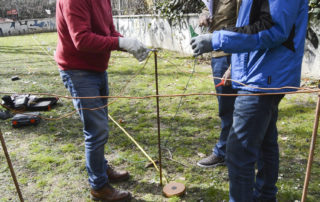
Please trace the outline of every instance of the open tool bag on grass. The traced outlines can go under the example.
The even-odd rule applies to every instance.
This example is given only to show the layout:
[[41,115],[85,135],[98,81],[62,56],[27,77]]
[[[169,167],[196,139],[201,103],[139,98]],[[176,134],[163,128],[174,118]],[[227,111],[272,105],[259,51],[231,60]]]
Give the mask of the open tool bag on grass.
[[38,111],[46,111],[51,110],[52,107],[56,104],[59,99],[60,98],[53,97],[37,98],[36,96],[32,95],[15,95],[9,96],[5,95],[7,96],[2,97],[3,103],[2,103],[4,107],[11,109],[18,110]]
[[[10,96],[6,95],[7,96],[2,97],[2,106],[10,110],[25,111],[48,111],[57,103],[58,99],[58,98],[53,97],[41,98],[37,98],[36,96],[30,95],[14,95]],[[26,113],[19,113],[14,115],[11,121],[12,126],[15,128],[32,125],[37,125],[40,121],[40,113],[38,112],[28,112]]]

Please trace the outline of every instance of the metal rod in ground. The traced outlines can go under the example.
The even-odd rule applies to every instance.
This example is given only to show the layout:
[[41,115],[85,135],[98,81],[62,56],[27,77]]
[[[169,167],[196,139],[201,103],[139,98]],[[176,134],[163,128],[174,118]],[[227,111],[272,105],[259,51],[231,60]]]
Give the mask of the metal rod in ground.
[[[160,126],[160,117],[159,102],[159,98],[160,97],[156,97],[157,105],[157,116],[158,134],[158,144],[159,156],[159,160],[160,178],[160,184],[162,187],[162,162],[161,147],[161,143]],[[159,94],[158,76],[158,67],[157,56],[157,52],[155,49],[154,53],[155,65],[155,71],[156,89],[156,95],[158,96]]]
[[12,177],[18,194],[19,196],[20,201],[23,202],[24,200],[22,196],[22,194],[16,177],[12,164],[7,148],[5,142],[3,135],[0,129],[0,138],[3,150],[9,167],[11,174]]
[[304,184],[302,196],[301,202],[305,202],[307,197],[308,187],[310,179],[312,163],[313,163],[314,151],[315,150],[317,134],[319,122],[320,108],[320,93],[318,96],[318,101],[316,109],[316,115],[313,129],[312,140],[311,139],[309,154],[307,167]]

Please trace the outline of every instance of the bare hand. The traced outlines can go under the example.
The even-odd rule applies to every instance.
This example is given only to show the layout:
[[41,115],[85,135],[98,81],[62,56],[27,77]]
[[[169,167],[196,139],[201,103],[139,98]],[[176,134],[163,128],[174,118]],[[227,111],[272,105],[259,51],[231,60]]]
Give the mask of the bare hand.
[[207,27],[209,26],[209,24],[211,21],[209,14],[203,13],[201,15],[200,13],[199,20],[199,26],[202,27],[202,26]]
[[231,67],[229,67],[225,73],[224,72],[223,78],[225,82],[224,81],[224,86],[230,86],[231,84]]

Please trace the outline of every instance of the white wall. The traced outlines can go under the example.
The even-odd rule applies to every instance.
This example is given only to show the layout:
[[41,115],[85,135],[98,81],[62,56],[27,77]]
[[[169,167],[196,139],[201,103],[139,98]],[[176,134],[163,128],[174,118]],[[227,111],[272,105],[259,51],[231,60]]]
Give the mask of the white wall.
[[311,78],[320,80],[320,48],[316,49],[309,43],[311,42],[307,42],[306,45],[305,56],[304,56],[302,72],[302,76],[306,78]]
[[198,25],[198,19],[197,15],[187,15],[178,23],[173,23],[171,26],[168,21],[164,19],[155,16],[147,15],[141,16],[115,16],[114,21],[116,28],[120,33],[127,37],[134,37],[139,39],[144,42],[147,46],[151,46],[155,48],[162,48],[166,49],[180,52],[184,54],[191,55],[192,51],[190,45],[189,45],[191,37],[190,38],[189,24],[193,27],[197,33],[202,32]]
[[[128,37],[135,37],[143,41],[146,45],[158,48],[162,48],[170,50],[177,51],[186,55],[191,55],[192,51],[190,45],[190,38],[189,24],[193,27],[197,33],[205,33],[205,30],[201,29],[198,24],[198,15],[194,14],[187,15],[178,23],[169,24],[167,20],[154,16],[149,15],[137,16],[115,16],[114,18],[116,29],[125,36]],[[302,77],[317,79],[320,79],[320,43],[319,47],[315,48],[310,41],[307,40],[305,52],[305,56],[303,60]],[[315,22],[313,29],[317,34],[317,38],[320,39],[320,23]]]
[[0,23],[0,36],[7,36],[25,34],[36,33],[43,32],[56,31],[56,23],[55,18],[48,18],[46,19],[40,19],[24,20],[12,22]]
[[313,26],[311,26],[312,29],[315,33],[316,34],[312,37],[309,36],[309,38],[313,38],[312,41],[314,41],[314,40],[318,42],[318,47],[315,47],[315,45],[311,43],[310,39],[306,41],[305,52],[305,56],[304,56],[302,73],[303,77],[310,78],[312,78],[320,80],[320,31],[320,20],[314,20],[312,23]]

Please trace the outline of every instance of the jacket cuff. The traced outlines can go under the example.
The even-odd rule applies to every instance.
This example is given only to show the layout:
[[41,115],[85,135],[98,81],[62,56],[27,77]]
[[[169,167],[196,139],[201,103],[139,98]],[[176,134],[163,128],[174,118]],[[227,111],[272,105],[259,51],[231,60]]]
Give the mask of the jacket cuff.
[[212,37],[212,42],[211,40],[212,44],[212,47],[214,51],[219,51],[221,48],[220,43],[221,45],[220,38],[220,33],[218,31],[214,31],[216,32],[213,32]]

